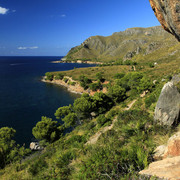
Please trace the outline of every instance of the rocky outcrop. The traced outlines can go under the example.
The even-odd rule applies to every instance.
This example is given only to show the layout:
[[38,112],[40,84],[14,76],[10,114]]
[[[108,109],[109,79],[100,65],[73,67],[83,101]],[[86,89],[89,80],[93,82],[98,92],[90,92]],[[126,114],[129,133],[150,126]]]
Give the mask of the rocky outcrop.
[[174,82],[169,82],[165,84],[162,90],[156,106],[155,111],[155,115],[154,117],[155,121],[162,125],[170,126],[179,124],[180,118],[180,92],[179,94],[177,87],[172,83]]
[[159,161],[154,162],[149,165],[148,169],[141,171],[140,174],[150,175],[157,176],[161,178],[172,179],[180,179],[180,132],[178,132],[171,137],[170,137],[166,145],[162,145],[156,148],[155,150],[154,159]]
[[152,176],[156,176],[160,178],[163,178],[167,180],[180,180],[180,156],[176,156],[178,157],[169,158],[159,161],[154,162],[150,164],[148,169],[141,171],[140,174]]
[[163,156],[163,158],[170,157],[180,156],[180,132],[177,133],[171,137],[169,139],[167,145],[167,147]]
[[172,34],[180,41],[180,1],[178,0],[149,0],[152,8],[157,18],[165,30]]
[[167,144],[159,146],[155,149],[154,156],[153,156],[155,160],[159,160],[164,159],[168,157],[173,157],[180,156],[180,132],[178,132],[171,137],[169,139],[167,143]]

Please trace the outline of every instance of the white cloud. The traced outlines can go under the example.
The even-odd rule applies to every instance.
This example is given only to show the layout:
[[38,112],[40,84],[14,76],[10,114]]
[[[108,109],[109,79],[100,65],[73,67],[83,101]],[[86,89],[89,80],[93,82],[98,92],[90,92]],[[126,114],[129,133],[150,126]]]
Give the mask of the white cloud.
[[38,49],[40,47],[37,46],[33,46],[35,47],[29,47],[29,49]]
[[64,14],[61,15],[62,19],[63,18],[67,16]]
[[31,47],[27,47],[19,46],[21,47],[16,48],[20,50],[33,49],[38,49],[40,47],[36,46]]
[[16,49],[23,50],[27,49],[27,47],[19,47]]
[[5,14],[10,10],[2,7],[0,7],[0,8],[0,14],[6,15]]

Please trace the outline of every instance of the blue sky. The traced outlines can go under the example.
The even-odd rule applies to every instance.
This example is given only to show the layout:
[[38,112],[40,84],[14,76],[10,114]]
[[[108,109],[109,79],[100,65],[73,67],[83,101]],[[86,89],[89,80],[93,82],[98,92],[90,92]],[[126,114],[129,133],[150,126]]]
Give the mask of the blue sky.
[[155,16],[151,8],[148,0],[0,0],[0,56],[8,55],[11,56],[15,55],[24,56],[34,55],[53,56],[61,56],[65,55],[71,47],[81,44],[86,39],[91,36],[99,35],[108,36],[115,32],[121,31],[131,27],[148,27],[160,25]]

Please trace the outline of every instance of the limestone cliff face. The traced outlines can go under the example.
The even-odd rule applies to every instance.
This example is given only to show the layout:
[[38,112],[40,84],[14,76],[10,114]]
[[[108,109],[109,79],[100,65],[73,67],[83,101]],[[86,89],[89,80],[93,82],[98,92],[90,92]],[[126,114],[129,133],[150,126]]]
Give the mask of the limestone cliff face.
[[152,8],[157,18],[165,30],[172,34],[180,41],[180,1],[178,0],[149,0]]

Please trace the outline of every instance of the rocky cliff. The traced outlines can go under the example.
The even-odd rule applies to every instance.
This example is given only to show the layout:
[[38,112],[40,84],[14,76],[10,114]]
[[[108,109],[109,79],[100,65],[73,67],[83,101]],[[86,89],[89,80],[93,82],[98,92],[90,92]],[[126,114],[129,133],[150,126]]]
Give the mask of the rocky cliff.
[[180,1],[178,0],[149,0],[152,8],[157,18],[165,30],[171,33],[172,34],[180,41]]
[[170,34],[163,30],[163,28],[159,26],[155,27],[145,28],[131,28],[124,30],[126,31],[117,32],[108,37],[98,36],[94,36],[87,39],[80,45],[73,48],[69,51],[66,57],[67,60],[90,60],[88,59],[95,61],[115,60],[120,58],[125,60],[128,59],[136,59],[137,55],[139,57],[143,57],[165,47],[168,47],[173,45],[177,43],[174,38]]

